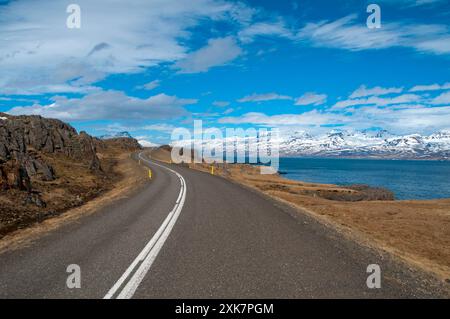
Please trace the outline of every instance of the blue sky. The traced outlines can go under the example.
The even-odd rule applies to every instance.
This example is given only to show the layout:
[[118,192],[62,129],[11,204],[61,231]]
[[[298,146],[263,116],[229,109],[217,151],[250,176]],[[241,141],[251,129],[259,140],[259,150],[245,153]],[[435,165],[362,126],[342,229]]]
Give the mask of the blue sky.
[[[202,119],[206,127],[277,127],[286,132],[301,130],[319,132],[334,129],[357,130],[382,128],[398,134],[429,133],[450,128],[450,5],[447,0],[301,1],[131,0],[125,2],[100,0],[44,1],[19,0],[0,2],[0,111],[16,114],[35,114],[63,119],[78,129],[96,135],[125,130],[142,140],[159,143],[168,142],[173,127],[192,127],[192,120]],[[66,27],[67,7],[72,2],[81,7],[81,29],[70,29]],[[371,3],[377,3],[381,9],[381,29],[368,29],[366,6]]]

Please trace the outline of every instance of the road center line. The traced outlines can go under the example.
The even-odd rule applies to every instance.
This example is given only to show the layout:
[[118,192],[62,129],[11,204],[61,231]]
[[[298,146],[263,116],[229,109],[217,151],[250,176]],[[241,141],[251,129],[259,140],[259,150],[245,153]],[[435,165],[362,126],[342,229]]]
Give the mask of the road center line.
[[[171,232],[181,212],[185,201],[187,188],[184,178],[177,172],[167,167],[156,163],[151,164],[164,168],[177,175],[180,180],[181,187],[180,192],[174,207],[168,215],[158,230],[131,264],[124,273],[108,292],[104,297],[104,299],[111,299],[125,282],[126,284],[117,297],[119,299],[131,299],[140,284],[150,269],[150,268]],[[150,164],[151,162],[142,157],[142,152],[138,155],[141,160]],[[126,283],[126,280],[131,276],[131,277]],[[137,271],[133,272],[137,267]]]

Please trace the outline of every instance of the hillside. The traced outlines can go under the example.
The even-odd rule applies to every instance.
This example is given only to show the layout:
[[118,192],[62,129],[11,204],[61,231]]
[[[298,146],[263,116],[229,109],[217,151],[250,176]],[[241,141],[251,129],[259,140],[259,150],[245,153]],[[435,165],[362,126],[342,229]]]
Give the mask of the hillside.
[[39,116],[11,116],[0,112],[0,236],[10,231],[58,214],[72,207],[78,206],[106,190],[111,188],[115,180],[120,177],[113,172],[119,154],[141,148],[135,139],[129,138],[110,139],[106,141],[94,138],[84,132],[78,133],[73,127],[59,120],[43,118]]

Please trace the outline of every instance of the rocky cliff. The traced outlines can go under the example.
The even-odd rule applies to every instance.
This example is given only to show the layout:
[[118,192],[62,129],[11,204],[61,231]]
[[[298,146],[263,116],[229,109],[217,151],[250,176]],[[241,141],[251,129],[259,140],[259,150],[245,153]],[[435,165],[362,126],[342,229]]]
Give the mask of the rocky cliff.
[[133,138],[124,138],[105,140],[94,138],[83,132],[78,133],[73,127],[61,121],[54,119],[48,119],[38,116],[11,116],[0,112],[0,237],[10,231],[58,214],[66,210],[84,203],[104,191],[112,188],[117,180],[121,178],[120,173],[116,171],[116,165],[119,157],[139,149],[141,145]]
[[101,170],[100,162],[96,154],[96,148],[92,137],[83,132],[78,134],[74,128],[64,122],[53,119],[46,119],[39,116],[12,116],[0,113],[0,189],[17,188],[30,191],[30,177],[46,181],[55,180],[55,172],[52,166],[48,164],[41,158],[41,154],[64,154],[68,159],[82,162],[92,170]]

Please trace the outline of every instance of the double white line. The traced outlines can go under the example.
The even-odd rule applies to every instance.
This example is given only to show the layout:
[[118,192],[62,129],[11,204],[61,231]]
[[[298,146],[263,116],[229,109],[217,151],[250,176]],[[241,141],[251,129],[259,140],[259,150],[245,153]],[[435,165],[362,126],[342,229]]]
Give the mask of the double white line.
[[[184,178],[177,172],[162,165],[155,163],[151,164],[164,168],[177,175],[181,184],[180,192],[174,207],[155,234],[124,273],[104,297],[103,299],[110,299],[115,297],[118,299],[128,299],[132,298],[135,292],[149,270],[172,230],[180,214],[184,204],[186,196],[186,184]],[[145,162],[150,163],[149,161],[142,157],[142,153],[139,153],[139,158]],[[123,286],[123,288],[119,293],[118,291]]]

